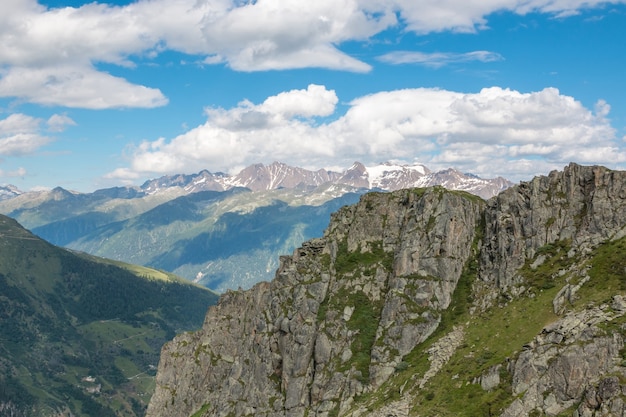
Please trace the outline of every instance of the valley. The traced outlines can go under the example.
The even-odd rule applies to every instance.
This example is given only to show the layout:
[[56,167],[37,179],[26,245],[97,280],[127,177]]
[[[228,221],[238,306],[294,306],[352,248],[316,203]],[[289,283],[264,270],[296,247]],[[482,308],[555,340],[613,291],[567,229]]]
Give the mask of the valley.
[[154,378],[162,344],[177,334],[199,328],[208,307],[216,302],[217,295],[200,286],[193,285],[171,274],[149,268],[104,259],[55,247],[27,231],[13,220],[0,215],[0,350],[0,415],[21,416],[141,416],[155,388]]
[[[184,192],[178,187],[148,195],[120,190],[83,195],[56,189],[47,197],[14,212],[37,220],[65,210],[70,216],[34,228],[65,240],[68,250],[53,246],[6,216],[1,219],[2,348],[7,354],[1,359],[0,408],[17,416],[43,415],[184,417],[233,416],[305,416],[312,412],[324,417],[527,415],[621,415],[626,409],[621,382],[626,376],[623,360],[626,320],[626,233],[625,172],[570,164],[564,170],[512,186],[488,200],[467,192],[438,186],[382,192],[336,184],[252,191],[246,188]],[[197,281],[196,285],[165,271],[185,271]],[[125,254],[133,264],[88,254],[83,249],[112,258]],[[213,281],[203,281],[203,266],[212,268]],[[206,288],[208,282],[222,290],[221,297]],[[233,280],[233,270],[253,280]],[[15,202],[21,195],[4,200],[5,207]],[[98,207],[120,208],[106,213]],[[131,201],[146,199],[140,208]]]
[[501,178],[487,180],[453,170],[434,172],[422,165],[401,165],[388,163],[369,167],[356,163],[344,172],[312,171],[276,162],[269,165],[255,164],[232,176],[204,171],[191,175],[171,175],[151,180],[138,187],[121,187],[99,190],[92,193],[77,193],[58,188],[48,191],[15,194],[0,201],[0,212],[14,218],[37,235],[54,244],[104,257],[166,270],[221,293],[229,289],[248,288],[260,281],[273,279],[280,255],[289,255],[302,242],[322,235],[330,219],[330,215],[342,206],[356,203],[361,195],[372,190],[389,191],[410,187],[426,187],[436,185],[472,192],[485,198],[493,196],[512,184]]

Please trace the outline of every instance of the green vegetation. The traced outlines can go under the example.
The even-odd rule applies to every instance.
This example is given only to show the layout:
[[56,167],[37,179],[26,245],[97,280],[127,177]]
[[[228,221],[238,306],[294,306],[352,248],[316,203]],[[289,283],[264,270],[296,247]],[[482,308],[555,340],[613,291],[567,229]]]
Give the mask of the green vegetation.
[[204,404],[198,411],[194,413],[191,417],[202,417],[206,411],[210,408],[210,404]]
[[0,401],[11,401],[23,411],[31,408],[33,416],[45,415],[44,410],[65,410],[77,416],[142,416],[155,387],[154,378],[162,344],[180,331],[200,328],[208,306],[216,301],[217,296],[211,292],[160,271],[118,263],[60,249],[37,238],[10,219],[0,216],[0,347],[3,353],[0,363]]
[[155,280],[186,283],[188,282],[173,274],[163,271],[139,265],[129,264],[125,262],[104,258],[98,257],[81,252],[76,254],[89,260],[104,264],[112,265],[116,267],[125,269],[135,275],[146,279]]
[[[461,417],[487,416],[496,415],[514,399],[511,392],[511,377],[506,369],[507,358],[514,358],[526,343],[532,340],[545,326],[558,318],[553,311],[553,299],[569,278],[573,284],[579,276],[577,272],[588,268],[590,279],[578,292],[579,299],[571,308],[583,307],[591,303],[595,305],[609,302],[613,295],[626,290],[626,237],[616,241],[603,244],[588,257],[567,255],[570,250],[570,241],[560,241],[544,246],[537,251],[536,258],[528,261],[519,272],[530,287],[526,295],[503,303],[477,316],[470,315],[472,281],[476,278],[478,254],[476,244],[474,248],[475,256],[470,259],[458,284],[450,307],[443,312],[440,326],[429,339],[404,358],[393,376],[379,391],[362,396],[357,403],[365,404],[374,409],[394,399],[399,399],[401,390],[411,392],[417,397],[411,413],[422,416]],[[425,389],[419,391],[417,383],[430,367],[427,350],[455,327],[463,327],[465,335],[462,343],[442,370],[429,381]],[[484,391],[476,381],[479,377],[497,365],[504,365],[499,369],[500,384],[493,391]],[[606,323],[607,332],[623,331],[621,327],[626,321],[625,317]],[[541,265],[531,266],[540,255],[545,259]],[[621,354],[626,357],[626,349]],[[566,415],[571,415],[570,409]]]
[[618,240],[609,242],[601,246],[594,251],[589,272],[591,280],[580,290],[580,295],[591,302],[599,303],[610,301],[610,297],[615,293],[626,290],[626,237]]
[[[340,366],[338,370],[343,372],[354,368],[358,380],[365,384],[369,383],[371,358],[371,353],[376,337],[377,329],[385,299],[372,300],[361,290],[352,291],[342,286],[333,295],[322,302],[318,310],[317,317],[318,322],[322,323],[326,320],[329,310],[342,314],[345,306],[353,307],[354,309],[346,325],[355,335],[350,347],[352,352],[351,358]],[[393,253],[384,252],[381,241],[366,243],[363,249],[360,244],[354,251],[348,251],[348,245],[347,240],[340,241],[334,266],[338,279],[356,277],[358,273],[367,276],[373,275],[376,269],[381,267],[388,271],[392,271]]]
[[[548,290],[538,291],[533,298],[522,297],[478,316],[470,315],[472,284],[476,278],[478,263],[478,242],[482,239],[480,226],[473,244],[473,255],[468,261],[458,283],[449,308],[442,312],[441,323],[435,332],[428,340],[406,356],[394,375],[378,392],[363,396],[360,400],[375,408],[394,399],[399,399],[400,390],[413,392],[417,397],[412,411],[422,416],[484,416],[495,415],[512,400],[509,376],[504,367],[500,371],[500,385],[494,391],[485,391],[474,381],[493,366],[506,363],[506,359],[512,357],[548,323],[557,318],[552,312],[552,299],[558,290],[555,286]],[[464,340],[444,368],[429,381],[427,390],[417,390],[417,383],[430,367],[428,349],[457,326],[464,329]],[[543,265],[554,264],[562,254],[561,250],[549,251],[545,251],[550,255]]]
[[317,323],[322,323],[326,321],[327,313],[328,313],[329,303],[328,298],[326,298],[320,303],[317,314]]
[[341,287],[332,298],[325,300],[320,306],[318,313],[318,321],[321,323],[325,320],[328,310],[339,311],[343,312],[344,306],[349,306],[355,308],[347,323],[347,328],[355,332],[355,336],[351,344],[352,357],[345,363],[340,366],[338,370],[342,372],[346,371],[352,368],[358,373],[357,379],[366,385],[369,381],[369,368],[371,361],[371,353],[376,337],[377,328],[384,302],[383,300],[373,301],[362,291],[350,292],[345,287]]
[[449,190],[441,186],[436,186],[437,190],[441,193],[446,193],[458,196],[470,201],[480,204],[484,204],[485,200],[480,197],[476,195],[465,191],[459,190]]
[[335,263],[335,269],[338,275],[342,276],[357,271],[364,271],[368,275],[367,270],[377,264],[381,265],[388,271],[392,270],[393,258],[393,253],[388,253],[383,250],[381,241],[374,242],[370,242],[367,248],[363,250],[360,245],[355,251],[348,251],[348,244],[345,239],[339,243]]
[[556,285],[558,271],[568,269],[577,259],[573,257],[569,258],[568,253],[571,248],[571,242],[568,240],[561,240],[544,246],[537,249],[535,257],[544,256],[546,260],[535,268],[530,267],[531,263],[527,262],[526,266],[520,272],[525,278],[527,283],[533,287],[540,290],[544,290],[552,288]]
[[375,340],[377,328],[383,305],[383,301],[373,302],[362,292],[360,291],[353,294],[348,294],[346,298],[341,298],[346,300],[347,305],[351,305],[355,308],[347,324],[348,328],[354,331],[358,331],[351,345],[352,357],[349,362],[360,375],[359,380],[366,385],[369,381],[369,368],[371,361],[371,353]]

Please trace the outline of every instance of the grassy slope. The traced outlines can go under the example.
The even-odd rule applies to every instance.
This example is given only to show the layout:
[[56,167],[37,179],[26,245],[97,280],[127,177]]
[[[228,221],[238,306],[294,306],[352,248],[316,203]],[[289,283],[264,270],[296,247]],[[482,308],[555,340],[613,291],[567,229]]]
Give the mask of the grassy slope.
[[29,233],[11,219],[0,216],[0,352],[0,403],[9,401],[24,409],[32,410],[32,415],[46,415],[55,410],[69,410],[78,416],[141,416],[154,389],[154,377],[162,344],[176,333],[201,327],[207,307],[216,301],[216,295],[164,272],[105,260],[82,254],[76,254],[53,246]]
[[[431,416],[470,417],[495,415],[514,400],[511,391],[510,376],[506,371],[506,358],[513,358],[548,324],[559,318],[554,314],[552,301],[567,279],[575,274],[558,274],[562,270],[578,271],[589,266],[591,280],[584,285],[578,293],[578,300],[568,308],[576,310],[591,304],[600,304],[609,302],[615,294],[626,295],[626,238],[613,242],[608,242],[598,248],[588,257],[567,257],[568,242],[561,242],[541,248],[538,252],[546,256],[546,260],[537,268],[531,268],[532,260],[520,271],[530,285],[528,294],[512,301],[506,301],[481,315],[470,315],[471,285],[476,276],[476,259],[469,262],[455,292],[452,305],[444,314],[440,327],[429,339],[407,356],[394,376],[378,391],[365,395],[358,399],[357,406],[364,405],[374,409],[395,399],[400,399],[400,392],[414,394],[410,414],[424,417]],[[462,326],[465,332],[464,341],[441,371],[429,381],[423,389],[418,388],[420,379],[429,368],[428,349],[456,326]],[[493,391],[484,391],[476,381],[486,370],[497,364],[504,364],[501,373],[501,384]],[[623,318],[606,325],[606,332],[620,332]],[[564,414],[571,415],[572,409]]]

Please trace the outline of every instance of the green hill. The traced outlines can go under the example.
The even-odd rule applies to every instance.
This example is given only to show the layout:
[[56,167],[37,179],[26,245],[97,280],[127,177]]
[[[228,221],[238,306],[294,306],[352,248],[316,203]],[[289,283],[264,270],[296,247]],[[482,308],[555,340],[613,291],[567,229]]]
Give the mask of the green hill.
[[0,371],[0,415],[33,416],[71,415],[80,416],[142,416],[154,389],[154,377],[161,347],[165,341],[182,331],[200,328],[207,309],[217,298],[214,293],[169,274],[151,269],[107,260],[58,248],[33,235],[10,218],[0,216]]

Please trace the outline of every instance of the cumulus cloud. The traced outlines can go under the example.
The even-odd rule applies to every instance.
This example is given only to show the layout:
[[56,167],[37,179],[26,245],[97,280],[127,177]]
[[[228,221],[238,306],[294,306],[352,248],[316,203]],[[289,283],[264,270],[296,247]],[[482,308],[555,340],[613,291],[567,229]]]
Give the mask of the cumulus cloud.
[[[99,70],[98,64],[103,63],[133,68],[137,57],[151,58],[168,49],[193,55],[210,64],[222,63],[238,71],[251,71],[316,67],[365,73],[372,68],[369,64],[343,51],[340,46],[347,41],[366,41],[392,27],[419,33],[446,31],[474,32],[487,27],[489,14],[505,10],[520,14],[535,12],[564,16],[577,13],[580,9],[624,1],[576,0],[401,0],[322,0],[303,2],[299,0],[260,0],[249,2],[234,0],[140,0],[121,6],[93,2],[80,7],[46,8],[34,0],[4,0],[0,17],[0,97],[15,97],[35,103],[99,109],[117,107],[152,107],[165,105],[168,101],[156,87],[137,85]],[[421,55],[416,53],[400,52],[382,57],[389,62],[408,61],[436,65],[473,60],[491,61],[499,57],[491,52],[476,51],[464,54]]]
[[[245,71],[271,69],[318,67],[362,72],[369,71],[370,66],[340,51],[335,45],[348,40],[365,40],[379,32],[396,23],[396,16],[386,7],[382,10],[387,12],[372,14],[366,5],[354,0],[346,0],[339,2],[331,0],[321,0],[313,2],[304,2],[297,0],[274,1],[270,0],[262,0],[234,7],[230,7],[217,13],[213,13],[204,19],[203,33],[207,49],[223,59],[234,69]],[[372,11],[377,12],[381,11],[381,4],[375,6]]]
[[[207,112],[207,122],[175,138],[143,142],[131,150],[129,165],[108,174],[109,178],[128,179],[160,174],[195,171],[209,167],[213,170],[228,171],[231,167],[278,160],[296,165],[313,168],[350,165],[354,160],[370,163],[392,160],[418,161],[434,168],[454,167],[486,176],[503,175],[513,179],[523,178],[555,168],[559,168],[571,161],[610,164],[626,162],[626,153],[616,145],[615,132],[607,120],[608,104],[599,101],[595,112],[586,108],[579,102],[553,88],[527,93],[496,87],[484,89],[474,94],[427,88],[388,91],[361,97],[350,102],[348,111],[331,121],[321,122],[317,117],[332,114],[338,99],[334,92],[323,87],[311,85],[305,90],[293,90],[269,97],[259,105],[246,101],[231,109],[214,109]],[[289,105],[296,96],[300,105],[293,108]]]
[[[501,11],[510,11],[517,14],[523,15],[534,12],[551,14],[557,17],[565,17],[579,13],[583,9],[592,8],[611,3],[623,3],[623,0],[604,1],[600,0],[449,0],[423,0],[418,2],[411,0],[395,0],[393,4],[406,26],[406,30],[422,34],[449,30],[454,32],[471,33],[488,27],[488,16],[493,13]],[[386,0],[377,0],[381,4],[385,4]]]
[[219,108],[211,108],[206,111],[213,126],[231,130],[254,129],[264,129],[272,126],[277,127],[284,123],[289,118],[312,118],[316,116],[328,116],[333,113],[338,100],[334,90],[327,90],[324,86],[314,85],[309,85],[306,90],[293,90],[269,97],[261,105],[256,105],[246,100],[242,101],[237,108],[227,110]]
[[39,104],[98,109],[116,107],[152,107],[164,105],[167,101],[159,90],[138,85],[96,69],[96,64],[105,63],[133,67],[130,55],[147,53],[159,45],[159,33],[154,31],[144,16],[133,12],[133,5],[122,7],[93,3],[77,8],[70,7],[49,9],[39,5],[36,0],[9,0],[3,3],[3,13],[0,19],[0,67],[0,97],[15,97]]
[[92,109],[99,109],[133,107],[157,107],[166,104],[167,100],[159,90],[129,83],[125,79],[112,76],[106,73],[97,71],[92,68],[79,66],[66,66],[62,67],[31,68],[13,67],[6,71],[0,71],[0,96],[7,96],[20,97],[34,103],[45,105],[58,105],[62,106]]
[[334,91],[318,85],[310,85],[307,89],[287,91],[268,98],[262,103],[256,105],[248,101],[241,102],[237,107],[230,109],[207,109],[208,121],[203,125],[193,129],[169,141],[164,138],[143,142],[133,149],[131,167],[114,171],[107,177],[122,179],[135,177],[149,173],[181,172],[191,169],[200,169],[210,166],[225,171],[232,167],[270,158],[281,160],[296,158],[307,160],[307,154],[317,158],[330,155],[333,147],[331,138],[316,137],[320,128],[317,124],[317,116],[327,116],[332,114],[338,99]]
[[69,126],[75,126],[76,124],[73,119],[64,114],[63,115],[55,114],[48,119],[46,123],[49,131],[56,132],[61,132],[65,130]]
[[[44,120],[20,113],[14,113],[3,119],[0,119],[0,156],[21,156],[30,154],[52,141],[53,139],[41,133]],[[50,130],[57,130],[62,127],[75,124],[70,118],[64,115],[53,115],[45,122]]]

